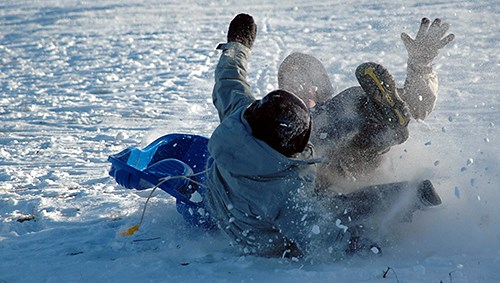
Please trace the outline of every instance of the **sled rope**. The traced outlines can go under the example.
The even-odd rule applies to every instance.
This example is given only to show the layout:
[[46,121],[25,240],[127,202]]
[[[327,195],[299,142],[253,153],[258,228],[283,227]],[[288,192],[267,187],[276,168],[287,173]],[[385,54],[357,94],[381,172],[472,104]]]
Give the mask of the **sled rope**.
[[207,188],[207,186],[201,183],[196,181],[191,178],[192,177],[199,175],[206,172],[208,170],[204,170],[197,173],[186,176],[185,175],[173,176],[168,176],[161,178],[159,183],[155,185],[148,197],[144,205],[139,223],[125,230],[123,230],[119,233],[123,236],[129,236],[133,235],[136,231],[138,231],[143,222],[147,206],[150,199],[155,191],[160,185],[169,180],[174,179],[181,178],[186,179],[202,187]]
[[[172,179],[176,179],[180,178],[185,179],[195,184],[204,188],[207,188],[207,186],[191,178],[192,177],[197,176],[203,174],[207,172],[207,170],[205,170],[186,176],[187,175],[171,176],[167,176],[160,179],[162,182],[167,181]],[[161,183],[160,182],[157,186],[161,185]]]
[[123,236],[129,236],[133,235],[136,231],[138,231],[144,219],[146,209],[149,201],[156,189],[163,183],[167,181],[168,180],[163,180],[157,184],[152,190],[147,199],[144,205],[144,206],[139,223],[125,230],[123,230],[119,233]]

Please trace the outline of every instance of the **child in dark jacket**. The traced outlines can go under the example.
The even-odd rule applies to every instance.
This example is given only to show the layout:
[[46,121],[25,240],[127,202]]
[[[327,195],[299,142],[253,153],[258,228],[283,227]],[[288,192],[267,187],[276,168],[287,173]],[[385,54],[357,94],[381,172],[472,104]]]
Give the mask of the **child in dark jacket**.
[[[278,73],[279,87],[292,92],[303,99],[311,109],[314,123],[311,138],[317,152],[324,159],[318,170],[318,183],[323,190],[330,189],[341,191],[349,191],[367,183],[373,182],[374,172],[381,164],[385,155],[393,146],[405,142],[409,135],[407,126],[410,119],[423,120],[433,111],[438,95],[438,77],[432,66],[433,61],[441,49],[454,39],[454,34],[446,35],[450,25],[437,18],[431,23],[429,19],[423,18],[414,40],[406,33],[401,33],[401,38],[408,52],[407,76],[403,88],[396,88],[394,79],[382,66],[374,63],[362,64],[358,67],[355,74],[361,86],[351,87],[335,95],[327,73],[321,62],[313,56],[302,53],[293,53],[286,57],[280,66]],[[379,85],[374,84],[373,78],[368,75],[371,69],[378,70]],[[402,116],[398,116],[393,111],[399,111]],[[403,123],[399,123],[402,117]]]

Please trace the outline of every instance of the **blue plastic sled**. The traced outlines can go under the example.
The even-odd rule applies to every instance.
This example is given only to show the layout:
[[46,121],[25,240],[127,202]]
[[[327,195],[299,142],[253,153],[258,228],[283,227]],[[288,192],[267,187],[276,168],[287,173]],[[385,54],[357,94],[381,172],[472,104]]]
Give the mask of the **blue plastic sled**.
[[130,189],[144,190],[156,186],[176,198],[176,206],[177,210],[187,222],[197,226],[211,229],[216,226],[204,206],[205,184],[205,171],[209,157],[207,146],[208,138],[196,135],[180,134],[169,134],[159,138],[141,150],[135,147],[130,147],[108,158],[112,165],[109,174],[123,187]]

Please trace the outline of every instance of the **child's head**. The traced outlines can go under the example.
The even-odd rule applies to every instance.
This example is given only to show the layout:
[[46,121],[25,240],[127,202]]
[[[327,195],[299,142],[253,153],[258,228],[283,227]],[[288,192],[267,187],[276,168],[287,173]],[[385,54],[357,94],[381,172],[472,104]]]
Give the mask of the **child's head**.
[[278,71],[278,84],[280,89],[284,89],[293,93],[302,99],[310,109],[319,104],[323,103],[331,98],[335,91],[334,90],[325,68],[321,62],[316,58],[310,55],[296,52],[288,55],[280,65]]
[[265,142],[279,152],[286,156],[291,156],[305,149],[311,133],[312,121],[308,108],[302,99],[287,91],[283,90],[276,90],[271,92],[261,99],[251,104],[245,112],[245,116],[252,129],[252,135],[257,138]]

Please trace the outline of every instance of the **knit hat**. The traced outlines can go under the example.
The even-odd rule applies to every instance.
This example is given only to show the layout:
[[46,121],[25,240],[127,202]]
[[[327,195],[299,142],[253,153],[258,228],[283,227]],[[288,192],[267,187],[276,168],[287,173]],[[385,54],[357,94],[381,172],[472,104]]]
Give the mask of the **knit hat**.
[[290,92],[283,90],[276,90],[271,92],[261,99],[256,101],[249,106],[245,112],[244,116],[252,128],[252,136],[265,142],[274,149],[286,156],[291,156],[304,150],[309,140],[312,126],[312,120],[308,108],[302,99]]

